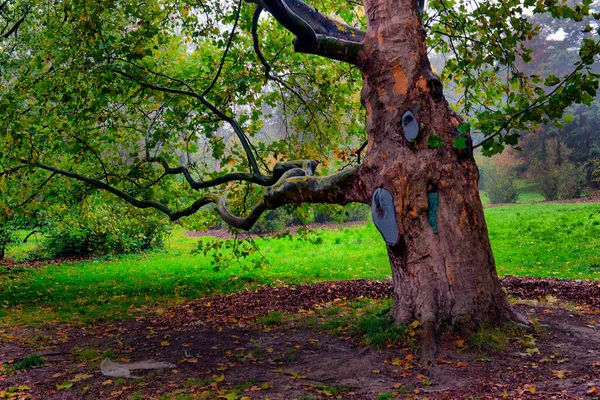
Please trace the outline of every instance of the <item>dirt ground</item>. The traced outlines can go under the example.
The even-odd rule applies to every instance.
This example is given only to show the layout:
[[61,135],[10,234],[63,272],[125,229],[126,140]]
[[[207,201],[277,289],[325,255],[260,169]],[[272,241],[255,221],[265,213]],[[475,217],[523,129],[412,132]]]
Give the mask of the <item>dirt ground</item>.
[[[224,296],[216,296],[184,304],[152,317],[85,328],[62,325],[44,329],[0,329],[0,398],[67,399],[143,399],[157,397],[187,399],[376,399],[399,398],[458,399],[522,398],[552,399],[600,398],[600,283],[508,278],[503,282],[510,293],[532,299],[517,301],[515,307],[542,328],[536,332],[511,339],[507,347],[501,350],[477,350],[458,336],[444,335],[435,367],[421,367],[415,349],[394,347],[382,350],[362,345],[357,337],[329,335],[302,322],[317,315],[311,309],[325,309],[345,304],[352,299],[363,297],[383,298],[389,295],[389,281],[352,281],[267,289]],[[133,371],[134,378],[118,378],[103,376],[99,363],[106,357],[119,363],[153,360],[171,363],[170,368]],[[292,322],[270,327],[253,322],[256,317],[275,310],[294,312],[297,317]],[[20,371],[13,369],[19,360],[31,354],[45,355],[46,365]]]

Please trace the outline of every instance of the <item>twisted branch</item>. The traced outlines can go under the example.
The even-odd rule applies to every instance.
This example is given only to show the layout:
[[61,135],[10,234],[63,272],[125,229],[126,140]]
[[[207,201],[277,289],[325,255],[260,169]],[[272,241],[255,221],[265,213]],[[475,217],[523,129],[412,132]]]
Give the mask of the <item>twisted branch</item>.
[[234,227],[246,230],[250,229],[261,215],[268,210],[277,208],[287,204],[308,203],[333,203],[343,205],[352,202],[365,202],[364,190],[360,177],[360,166],[345,170],[333,175],[322,177],[312,176],[316,162],[304,160],[292,163],[280,163],[276,169],[280,174],[275,184],[268,188],[262,201],[245,217],[239,217],[234,215],[228,210],[225,198],[219,195],[210,193],[201,197],[189,206],[179,210],[173,210],[164,204],[154,200],[140,200],[124,191],[98,180],[38,162],[32,163],[37,167],[53,173],[75,179],[102,190],[106,190],[136,207],[141,209],[153,208],[167,215],[173,221],[193,214],[203,207],[209,204],[215,204],[215,209],[226,223]]

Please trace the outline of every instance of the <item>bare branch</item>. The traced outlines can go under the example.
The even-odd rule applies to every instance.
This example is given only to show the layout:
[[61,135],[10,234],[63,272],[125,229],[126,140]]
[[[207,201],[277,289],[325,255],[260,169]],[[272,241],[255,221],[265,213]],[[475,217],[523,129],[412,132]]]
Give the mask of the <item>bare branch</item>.
[[64,176],[75,179],[88,184],[99,189],[105,190],[128,202],[138,208],[144,209],[147,208],[154,208],[170,216],[173,212],[170,208],[156,201],[150,200],[140,200],[130,195],[125,192],[103,182],[75,173],[59,169],[55,167],[37,162],[33,164],[42,169]]
[[225,48],[218,68],[216,73],[212,81],[208,87],[201,93],[201,96],[206,96],[212,89],[216,83],[221,73],[227,55],[230,49],[231,45],[239,20],[241,10],[242,0],[239,0],[238,7],[234,23]]
[[29,9],[26,9],[20,19],[16,21],[13,25],[6,33],[2,33],[2,37],[6,39],[8,38],[17,31],[22,23],[23,23],[29,12]]
[[97,159],[101,165],[104,173],[105,178],[107,185],[109,182],[109,177],[108,172],[105,165],[103,161],[97,152],[86,142],[80,138],[76,136],[75,137],[76,141],[80,142],[81,143],[92,152]]
[[231,126],[239,139],[247,156],[250,166],[254,174],[261,175],[256,159],[251,149],[249,141],[239,124],[232,118],[226,115],[210,102],[203,96],[196,92],[188,85],[184,82],[180,80],[168,77],[163,74],[157,73],[148,69],[148,72],[165,77],[186,86],[189,90],[176,89],[152,84],[142,80],[126,72],[114,68],[113,71],[132,80],[142,86],[148,89],[174,94],[189,96],[197,99],[212,112]]

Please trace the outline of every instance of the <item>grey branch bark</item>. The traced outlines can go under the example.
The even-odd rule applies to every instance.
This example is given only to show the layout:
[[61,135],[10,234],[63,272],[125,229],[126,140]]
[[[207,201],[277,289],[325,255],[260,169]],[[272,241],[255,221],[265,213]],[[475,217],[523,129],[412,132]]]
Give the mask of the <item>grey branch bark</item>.
[[314,54],[356,65],[360,64],[360,53],[363,48],[362,42],[366,32],[326,17],[300,0],[255,0],[256,5],[267,10],[279,23],[296,36],[294,41],[295,51],[302,53]]
[[317,162],[304,160],[296,162],[282,163],[277,165],[272,179],[276,179],[276,183],[270,186],[267,190],[262,201],[245,217],[239,217],[232,214],[227,207],[225,197],[211,193],[202,196],[189,206],[179,210],[173,210],[164,204],[154,200],[140,200],[124,191],[98,180],[38,162],[32,163],[37,167],[53,173],[78,180],[92,186],[109,192],[138,208],[153,208],[167,215],[173,221],[193,214],[203,207],[209,204],[215,204],[215,209],[227,224],[240,229],[249,230],[263,213],[270,209],[275,209],[287,204],[310,203],[331,203],[343,205],[352,202],[365,202],[365,191],[360,176],[360,166],[345,170],[333,175],[322,177],[312,176]]

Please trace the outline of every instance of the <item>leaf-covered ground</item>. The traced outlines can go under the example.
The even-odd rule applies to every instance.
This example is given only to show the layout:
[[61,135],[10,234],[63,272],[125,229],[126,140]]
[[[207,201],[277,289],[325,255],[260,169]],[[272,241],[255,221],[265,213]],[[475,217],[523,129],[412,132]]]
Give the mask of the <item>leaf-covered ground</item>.
[[[389,304],[389,282],[361,280],[323,283],[293,287],[268,288],[228,295],[221,295],[183,304],[148,317],[85,328],[65,324],[39,329],[0,330],[0,398],[48,398],[69,399],[96,398],[143,399],[147,398],[206,399],[289,399],[488,398],[596,398],[600,387],[600,336],[599,283],[519,278],[504,278],[508,293],[530,298],[517,301],[516,307],[533,321],[538,328],[532,333],[509,329],[484,329],[469,338],[450,332],[443,335],[437,367],[424,368],[418,364],[417,340],[420,326],[414,324],[401,331],[391,331],[382,312]],[[99,363],[106,358],[121,363],[150,360],[171,362],[176,367],[133,372],[138,378],[118,378],[102,376]],[[390,345],[384,345],[393,333],[402,340]]]

